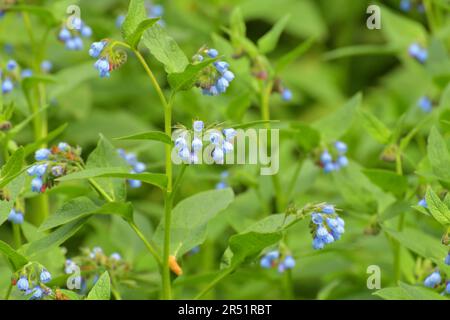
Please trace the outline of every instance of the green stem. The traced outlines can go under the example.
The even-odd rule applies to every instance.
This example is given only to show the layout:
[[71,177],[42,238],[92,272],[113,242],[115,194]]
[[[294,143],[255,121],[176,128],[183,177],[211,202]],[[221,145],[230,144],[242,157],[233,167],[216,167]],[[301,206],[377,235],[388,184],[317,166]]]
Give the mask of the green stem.
[[149,243],[145,237],[142,232],[134,222],[129,222],[130,227],[133,229],[138,236],[143,242],[148,250],[152,255],[160,266],[162,265],[162,261],[157,251],[151,243]]
[[201,298],[207,293],[221,281],[234,271],[234,268],[230,268],[228,269],[227,269],[221,273],[202,290],[194,299],[197,300]]
[[288,269],[284,271],[284,291],[286,295],[286,299],[291,300],[295,298],[293,286],[292,277],[292,270]]
[[20,248],[22,244],[21,241],[21,234],[20,225],[18,224],[13,223],[12,226],[13,231],[13,235],[14,245],[16,249]]
[[10,281],[6,294],[4,300],[9,300],[10,295],[12,291],[13,286],[11,281]]
[[[394,268],[394,277],[395,283],[396,283],[401,280],[401,246],[400,242],[394,239],[393,240],[393,246],[394,260],[393,264]],[[396,157],[396,172],[398,175],[402,175],[403,173],[402,165],[401,152],[400,150],[397,150]],[[399,217],[397,228],[397,231],[401,232],[403,229],[405,217],[405,213],[401,213]]]

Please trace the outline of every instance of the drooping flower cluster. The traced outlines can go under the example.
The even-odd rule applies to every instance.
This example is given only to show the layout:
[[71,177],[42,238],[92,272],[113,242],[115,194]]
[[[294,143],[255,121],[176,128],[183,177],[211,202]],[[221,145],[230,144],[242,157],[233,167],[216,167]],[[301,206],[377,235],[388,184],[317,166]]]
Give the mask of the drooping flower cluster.
[[323,151],[320,156],[320,165],[325,173],[329,173],[330,172],[339,170],[343,167],[346,167],[348,164],[348,160],[345,155],[347,151],[347,146],[344,142],[340,141],[336,141],[334,144],[334,149],[331,154],[327,149]]
[[221,179],[220,180],[216,185],[215,188],[218,189],[224,189],[228,187],[227,179],[229,176],[229,172],[227,171],[223,171],[220,176]]
[[400,9],[405,12],[408,12],[412,10],[414,6],[416,8],[417,12],[422,13],[426,10],[425,9],[423,4],[421,1],[413,0],[400,0]]
[[18,209],[12,208],[8,216],[8,221],[9,221],[14,224],[23,224],[24,220],[24,213],[18,210]]
[[202,142],[206,141],[211,152],[207,155],[212,158],[213,163],[224,164],[225,156],[227,154],[233,152],[234,148],[233,143],[237,133],[235,129],[231,128],[226,128],[221,131],[216,128],[209,129],[203,134],[204,126],[203,121],[194,121],[193,126],[193,140],[190,139],[192,133],[186,129],[181,130],[181,132],[175,140],[175,149],[179,157],[184,163],[193,164],[202,163],[202,158],[199,158],[199,155],[203,156],[202,151],[207,145]]
[[[449,294],[450,296],[450,279],[446,280],[438,269],[435,269],[431,274],[426,277],[423,284],[427,287],[432,289],[436,289],[440,291],[443,290],[441,293],[442,295]],[[444,259],[444,263],[449,266],[450,266],[450,251]]]
[[419,43],[413,43],[409,46],[408,51],[409,55],[413,58],[417,60],[419,62],[423,64],[425,63],[428,57],[428,50],[420,45]]
[[28,296],[28,300],[40,300],[48,296],[52,295],[52,290],[46,285],[51,281],[52,277],[49,271],[44,268],[43,266],[38,263],[31,262],[24,266],[15,276],[12,281],[12,283],[23,295]]
[[[147,2],[145,5],[146,11],[147,9],[147,14],[148,18],[160,18],[157,23],[161,25],[162,26],[166,25],[165,24],[164,20],[160,17],[162,17],[164,13],[164,8],[162,5],[158,4],[152,4],[151,2]],[[120,29],[125,20],[125,15],[120,14],[122,15],[117,16],[116,21],[116,27]]]
[[417,105],[423,112],[427,113],[431,112],[433,107],[433,103],[430,98],[426,96],[423,96],[418,100]]
[[[201,73],[196,82],[195,86],[202,89],[202,94],[209,96],[216,96],[220,94],[225,92],[235,77],[234,73],[229,70],[229,65],[226,61],[217,60],[212,64],[203,69]],[[220,55],[217,50],[212,48],[208,48],[202,47],[192,58],[194,64],[202,62],[207,57],[215,59]]]
[[124,64],[127,60],[127,56],[125,52],[121,50],[113,50],[113,48],[110,44],[110,41],[105,39],[101,41],[92,43],[92,44],[89,50],[89,55],[93,58],[97,59],[93,66],[97,69],[100,77],[105,78],[110,77],[110,72],[118,68]]
[[67,25],[63,25],[58,34],[58,39],[65,44],[66,50],[77,51],[83,50],[83,46],[84,47],[82,38],[90,38],[92,35],[92,29],[87,25],[79,18],[75,18],[71,20],[71,24],[70,29]]
[[38,149],[35,153],[35,157],[36,163],[27,169],[28,175],[32,177],[31,186],[32,191],[39,193],[44,192],[47,188],[51,188],[54,184],[56,179],[70,172],[78,170],[77,164],[81,162],[81,150],[79,147],[75,148],[64,142],[61,142],[57,145],[49,149],[45,148]]
[[[121,157],[132,167],[130,173],[141,173],[145,171],[146,170],[146,166],[143,162],[139,162],[135,153],[126,153],[123,149],[119,149],[118,152]],[[128,182],[131,188],[139,188],[142,184],[140,180],[128,179]]]
[[313,212],[311,215],[310,230],[313,237],[313,248],[317,250],[322,249],[327,245],[336,241],[340,239],[342,235],[345,231],[345,223],[343,219],[336,213],[334,206],[330,205],[324,205],[320,207],[320,212]]
[[84,275],[78,279],[81,293],[86,293],[89,285],[94,285],[102,273],[107,270],[111,277],[116,279],[121,279],[125,277],[130,270],[129,264],[124,261],[120,254],[116,252],[107,257],[102,248],[98,247],[94,247],[92,250],[85,248],[81,250],[81,255],[65,260],[64,272],[67,274],[74,274],[81,273]]
[[261,258],[260,263],[261,267],[267,269],[273,268],[277,267],[278,272],[282,273],[283,272],[289,269],[293,269],[295,266],[295,259],[289,254],[281,254],[279,250],[275,250],[267,253]]

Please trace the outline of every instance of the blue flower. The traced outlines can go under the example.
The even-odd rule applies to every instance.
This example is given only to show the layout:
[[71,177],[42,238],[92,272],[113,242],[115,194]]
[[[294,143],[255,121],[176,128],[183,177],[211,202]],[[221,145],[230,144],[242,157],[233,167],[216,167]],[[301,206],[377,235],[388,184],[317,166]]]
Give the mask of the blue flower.
[[270,269],[272,266],[272,261],[268,258],[265,256],[261,258],[260,263],[261,267],[266,269]]
[[293,96],[291,91],[288,89],[286,88],[282,90],[281,94],[282,98],[284,101],[288,101],[292,100],[292,96]]
[[19,212],[16,212],[15,209],[12,209],[9,214],[8,217],[8,221],[9,221],[14,224],[23,224],[24,221],[23,214]]
[[423,111],[427,113],[432,111],[432,102],[428,97],[424,96],[418,100],[417,104],[422,110]]
[[40,281],[43,283],[48,283],[52,278],[50,273],[45,269],[44,268],[40,274]]
[[222,140],[222,137],[216,132],[214,132],[210,134],[210,142],[215,145],[219,145]]
[[104,58],[100,58],[102,59],[98,59],[95,63],[94,66],[99,72],[100,77],[104,78],[106,77],[110,77],[110,65],[108,60]]
[[44,60],[41,64],[41,67],[42,71],[47,73],[51,71],[53,67],[53,66],[52,62],[48,60]]
[[191,158],[189,150],[187,147],[182,147],[179,151],[178,156],[179,154],[180,159],[185,162],[190,162]]
[[345,156],[339,156],[337,159],[336,164],[340,167],[345,167],[347,166],[349,162],[348,163],[348,158]]
[[450,294],[450,283],[449,281],[446,285],[445,293],[446,292],[448,294]]
[[80,32],[82,37],[88,38],[92,36],[92,30],[89,26],[85,25],[81,28],[81,32]]
[[233,152],[234,148],[233,144],[227,141],[226,140],[223,144],[223,152],[226,154]]
[[22,69],[21,76],[23,79],[31,77],[33,74],[32,70],[30,69],[24,69],[23,71]]
[[423,207],[426,208],[428,207],[427,204],[426,200],[427,199],[423,198],[418,202],[418,205]]
[[89,50],[89,55],[94,58],[98,58],[104,49],[107,43],[106,41],[101,41],[99,42],[93,42]]
[[324,151],[321,155],[320,160],[322,163],[322,164],[326,164],[331,162],[332,161],[332,157],[330,153],[328,151]]
[[411,10],[411,4],[410,0],[401,0],[400,5],[400,9],[405,12],[407,12]]
[[436,287],[440,283],[442,279],[440,273],[437,271],[435,271],[425,279],[424,284],[427,287],[432,288]]
[[202,131],[204,127],[204,125],[203,121],[194,121],[193,126],[194,131],[198,133]]
[[192,150],[195,152],[197,152],[201,150],[203,145],[201,140],[198,138],[194,138],[192,142]]
[[210,48],[212,49],[208,49],[207,52],[208,56],[211,58],[216,58],[218,55],[218,51],[216,49]]
[[226,182],[221,181],[217,183],[215,187],[215,189],[223,189],[227,188],[227,186]]
[[8,71],[14,71],[17,67],[18,65],[16,61],[11,59],[11,60],[8,61],[6,67]]
[[450,254],[449,252],[444,261],[444,262],[446,265],[450,265]]
[[46,173],[48,165],[47,163],[43,163],[45,164],[40,164],[34,165],[27,170],[27,172],[30,176],[34,176],[41,177]]
[[409,55],[414,58],[419,62],[421,63],[425,63],[428,57],[428,52],[425,48],[421,47],[421,45],[417,43],[414,43],[410,45],[408,49]]
[[112,260],[119,261],[122,259],[119,253],[112,253],[110,257]]
[[187,142],[185,138],[183,137],[178,137],[175,141],[175,147],[179,149],[185,148],[187,146]]
[[320,238],[316,237],[313,240],[313,247],[315,250],[319,250],[324,248],[325,244]]
[[212,156],[214,161],[218,164],[223,164],[224,157],[224,153],[222,149],[220,148],[215,148],[213,151]]
[[35,158],[37,161],[48,160],[49,156],[50,156],[51,152],[49,149],[45,148],[40,148],[42,149],[38,149],[35,153]]
[[71,40],[71,32],[66,28],[62,28],[59,33],[58,37],[60,40],[65,42],[69,40],[70,38]]
[[5,94],[6,94],[12,91],[14,87],[13,83],[12,83],[11,79],[7,78],[2,82],[2,93]]
[[142,182],[139,180],[132,179],[128,179],[128,183],[131,188],[140,188],[142,186]]
[[126,16],[125,18],[125,15],[121,15],[117,16],[115,24],[116,24],[116,27],[120,29],[125,20]]
[[227,62],[223,61],[218,61],[214,63],[214,65],[218,71],[222,74],[228,71],[229,65]]
[[312,213],[311,217],[311,221],[315,224],[317,225],[321,225],[323,222],[323,218],[321,214],[317,213]]
[[340,155],[341,153],[341,155],[346,153],[348,148],[347,149],[347,145],[344,142],[340,141],[336,141],[334,145],[335,149],[337,150]]
[[34,288],[32,292],[32,297],[31,295],[30,300],[38,300],[42,298],[44,293],[41,287],[39,286],[38,286]]
[[51,173],[52,171],[53,176],[58,177],[62,176],[64,172],[63,168],[60,166],[55,166],[51,168]]
[[25,291],[29,289],[29,284],[28,280],[26,276],[21,276],[19,280],[17,282],[17,288],[22,291]]
[[145,164],[141,162],[137,162],[134,166],[134,171],[137,173],[141,173],[145,171],[146,170],[146,166]]
[[222,76],[223,76],[223,78],[227,80],[229,82],[233,81],[233,80],[235,77],[234,73],[228,70],[224,72]]
[[216,83],[216,86],[219,93],[224,93],[228,87],[229,86],[229,82],[223,77],[222,77],[218,79]]
[[43,184],[43,183],[42,179],[40,177],[36,177],[32,180],[31,185],[31,190],[34,192],[41,192]]
[[324,172],[327,173],[334,171],[338,168],[337,167],[334,162],[329,162],[324,165]]
[[287,269],[292,269],[294,268],[296,263],[294,258],[291,256],[289,255],[285,257],[284,261],[284,265],[286,268]]
[[335,213],[335,210],[333,205],[324,205],[322,208],[322,212],[326,214],[331,214]]

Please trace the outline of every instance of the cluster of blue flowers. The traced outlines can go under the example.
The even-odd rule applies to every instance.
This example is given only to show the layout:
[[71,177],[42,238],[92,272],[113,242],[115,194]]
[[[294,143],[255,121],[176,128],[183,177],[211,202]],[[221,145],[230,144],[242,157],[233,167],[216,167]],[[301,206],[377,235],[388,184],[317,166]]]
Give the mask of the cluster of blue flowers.
[[423,13],[425,10],[424,4],[419,1],[407,0],[401,0],[400,3],[400,9],[405,12],[410,12],[414,5],[415,5],[418,12]]
[[40,273],[37,275],[24,271],[16,282],[16,286],[24,295],[29,296],[29,300],[40,300],[46,296],[48,296],[53,292],[45,284],[51,281],[52,278],[50,273],[45,268],[41,268]]
[[220,180],[216,185],[215,188],[218,189],[224,189],[228,187],[227,179],[229,176],[229,172],[227,171],[223,171],[220,176],[221,179]]
[[[202,94],[209,96],[216,96],[222,93],[225,93],[230,84],[235,77],[234,73],[229,70],[229,65],[227,62],[218,60],[213,63],[213,65],[205,68],[202,73],[199,77],[195,85],[202,89]],[[204,60],[206,56],[210,58],[217,58],[219,54],[217,50],[212,48],[208,49],[201,48],[198,53],[194,55],[193,60],[194,63],[198,63]]]
[[58,39],[65,44],[66,49],[73,51],[78,51],[82,50],[84,46],[82,38],[90,38],[92,35],[92,29],[87,25],[79,18],[74,18],[72,21],[72,28],[68,28],[65,26],[62,27],[58,35]]
[[320,164],[326,174],[327,173],[339,170],[343,167],[346,167],[348,164],[348,160],[345,155],[347,151],[347,146],[344,142],[340,141],[336,141],[334,144],[334,148],[337,154],[337,157],[335,161],[333,159],[333,155],[327,150],[323,151],[320,157]]
[[[204,147],[202,142],[204,125],[203,121],[194,121],[193,126],[194,137],[190,143],[189,139],[189,135],[187,131],[183,131],[183,133],[176,138],[175,145],[178,155],[183,162],[191,164],[195,164],[199,163],[198,155]],[[224,159],[226,154],[233,152],[234,148],[233,141],[237,133],[235,129],[231,128],[226,128],[221,131],[213,129],[207,131],[205,135],[213,146],[211,155],[214,162],[218,164],[224,164]]]
[[[424,286],[434,289],[437,288],[442,288],[440,284],[443,284],[444,292],[443,290],[442,294],[450,294],[450,281],[444,281],[443,283],[443,279],[439,270],[435,270],[435,271],[431,273],[428,277],[425,278],[424,282]],[[444,263],[450,266],[450,251],[444,259]]]
[[[44,60],[41,64],[41,71],[44,73],[48,73],[52,70],[53,66],[53,64],[48,60]],[[28,69],[23,69],[21,72],[21,78],[23,79],[31,77],[33,75],[33,71],[32,70],[27,68]]]
[[104,78],[105,77],[110,77],[110,72],[112,69],[110,62],[107,55],[103,56],[102,55],[102,54],[104,50],[107,46],[108,45],[108,41],[104,40],[101,41],[92,43],[92,44],[89,50],[89,54],[92,58],[96,58],[97,59],[94,65],[95,69],[97,69],[99,73],[100,77]]
[[24,213],[13,208],[10,212],[8,216],[8,221],[9,221],[14,224],[23,224],[24,220]]
[[[126,153],[123,149],[119,149],[118,152],[121,157],[132,167],[130,173],[141,173],[145,171],[146,170],[146,166],[143,162],[139,162],[135,153]],[[128,182],[131,188],[137,188],[141,187],[142,184],[140,180],[128,179]]]
[[340,239],[342,235],[345,231],[345,223],[343,219],[337,215],[335,208],[331,205],[323,205],[320,212],[313,212],[311,215],[311,224],[310,222],[311,233],[313,236],[313,248],[317,250],[322,249],[328,244],[332,243]]
[[408,49],[408,52],[411,57],[415,59],[422,64],[425,63],[428,57],[428,50],[420,45],[419,43],[414,43],[410,45]]
[[[162,5],[158,4],[152,4],[151,2],[147,2],[145,5],[147,12],[148,19],[149,18],[161,18],[164,14],[164,8]],[[118,15],[116,19],[116,27],[120,29],[125,20],[125,15]],[[161,19],[157,22],[162,26],[166,25],[165,24],[164,20]]]
[[76,166],[72,164],[81,160],[80,156],[81,150],[78,148],[74,148],[65,142],[61,142],[56,146],[52,147],[51,149],[45,148],[38,149],[35,153],[35,157],[36,163],[27,169],[27,172],[29,176],[33,177],[31,184],[31,191],[39,193],[43,192],[48,188],[52,187],[55,179],[64,175],[71,169],[76,169]]
[[433,105],[433,104],[430,98],[426,96],[422,96],[418,101],[417,104],[418,106],[423,112],[428,113],[432,111]]
[[294,258],[290,254],[282,256],[280,252],[281,251],[275,250],[267,253],[261,258],[260,263],[261,267],[267,269],[277,267],[278,272],[282,273],[286,270],[294,268],[296,263]]

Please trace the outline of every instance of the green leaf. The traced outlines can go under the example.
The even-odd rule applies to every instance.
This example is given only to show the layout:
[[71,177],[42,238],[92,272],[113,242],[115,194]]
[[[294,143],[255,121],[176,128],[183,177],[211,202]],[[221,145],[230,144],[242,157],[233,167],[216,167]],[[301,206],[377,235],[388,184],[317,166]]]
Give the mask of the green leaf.
[[401,49],[397,46],[391,46],[383,44],[384,45],[359,45],[343,47],[335,49],[324,54],[324,59],[329,60],[339,59],[344,58],[356,56],[373,55],[394,55]]
[[290,16],[291,15],[286,15],[279,20],[278,20],[274,26],[263,36],[259,39],[257,43],[259,49],[261,53],[266,54],[272,51],[276,48],[278,41],[281,35],[289,20]]
[[96,180],[100,180],[99,178],[111,178],[130,179],[139,180],[145,183],[153,185],[163,189],[167,186],[167,178],[165,174],[155,173],[130,173],[127,168],[117,167],[112,167],[108,168],[98,168],[86,169],[81,171],[75,172],[66,176],[59,178],[58,181],[67,181],[87,179],[92,179],[97,178]]
[[66,123],[65,123],[47,134],[47,136],[37,140],[32,143],[27,145],[24,147],[24,151],[25,157],[29,155],[38,149],[44,144],[52,140],[61,134],[66,128],[68,124]]
[[110,277],[108,271],[105,271],[100,277],[91,290],[88,295],[86,299],[87,300],[110,300],[111,290],[111,282]]
[[329,115],[317,121],[313,125],[313,127],[322,133],[323,138],[327,141],[333,141],[341,137],[349,128],[352,124],[355,112],[360,105],[362,100],[362,93],[357,93],[342,107],[336,111]]
[[145,31],[143,38],[143,42],[153,56],[164,65],[167,73],[178,73],[183,72],[189,63],[187,58],[183,51],[179,47],[175,40],[168,35],[165,30],[158,24],[154,24],[151,28]]
[[382,122],[369,111],[360,108],[358,114],[361,121],[362,125],[371,136],[381,144],[385,144],[389,143],[392,133]]
[[447,298],[435,292],[430,289],[418,286],[414,286],[401,283],[399,287],[390,287],[381,289],[375,292],[374,294],[384,299],[389,300],[447,300]]
[[[175,255],[180,256],[187,252],[196,246],[204,242],[206,238],[208,222],[220,212],[226,209],[234,199],[234,195],[232,189],[229,188],[221,190],[212,190],[199,193],[183,200],[176,205],[172,212],[171,239],[170,252]],[[154,236],[154,241],[158,244],[162,244],[164,236],[164,218],[158,227]]]
[[25,155],[24,153],[24,149],[21,147],[15,151],[11,156],[3,167],[0,173],[0,188],[5,186],[22,172],[22,168],[24,160]]
[[297,47],[287,53],[277,60],[275,67],[275,72],[278,73],[282,72],[285,68],[308,51],[312,46],[316,40],[316,38],[315,37],[311,37],[305,41],[297,46]]
[[241,129],[254,128],[263,125],[280,123],[280,121],[278,120],[256,120],[254,121],[247,122],[245,123],[237,124],[233,125],[233,128],[236,129]]
[[245,37],[246,33],[246,27],[245,22],[243,18],[242,13],[239,7],[235,7],[230,16],[230,23],[231,33],[236,35],[239,36]]
[[380,169],[363,169],[362,172],[375,184],[385,191],[394,194],[397,198],[401,198],[407,190],[408,187],[407,178],[394,172],[386,170]]
[[436,193],[429,187],[427,190],[425,197],[428,209],[433,217],[440,223],[443,225],[449,225],[450,223],[450,211],[446,204],[442,202]]
[[14,202],[12,201],[8,201],[0,200],[0,226],[7,220],[10,212],[13,207]]
[[70,290],[64,289],[59,289],[61,293],[65,295],[68,299],[73,300],[81,300],[81,297],[76,293]]
[[[102,134],[96,148],[89,156],[86,163],[86,170],[91,173],[97,171],[104,172],[111,168],[115,170],[119,167],[123,168],[123,171],[129,171],[125,163],[118,153],[116,149]],[[118,201],[125,200],[126,196],[126,187],[125,182],[121,179],[114,179],[107,177],[100,177],[93,179],[108,195],[113,200]],[[82,171],[78,174],[83,175]],[[74,173],[75,176],[78,173]],[[69,175],[63,178],[71,176]]]
[[171,139],[166,133],[159,131],[149,131],[147,132],[125,136],[124,137],[114,138],[117,140],[149,140],[162,142],[166,144],[172,145],[173,143]]
[[120,216],[128,221],[133,221],[133,208],[131,203],[112,202],[108,202],[102,205],[94,203],[90,198],[82,196],[71,200],[67,202],[52,215],[40,226],[39,230],[42,231],[46,230],[65,224],[83,217],[89,216],[95,214],[112,214]]
[[198,79],[199,75],[201,74],[203,70],[217,59],[208,59],[201,62],[193,64],[189,64],[183,72],[177,73],[172,73],[168,75],[168,82],[174,92],[190,90],[194,85]]
[[30,256],[43,251],[48,250],[53,247],[60,245],[75,234],[87,221],[90,217],[86,217],[73,221],[57,229],[44,237],[23,246],[25,252],[27,256]]
[[23,255],[16,251],[12,248],[6,243],[0,240],[0,252],[4,254],[8,259],[11,264],[12,270],[14,272],[18,270],[28,263],[28,260]]
[[304,150],[308,152],[312,150],[317,147],[320,143],[320,132],[308,125],[298,122],[297,122],[290,124],[294,130],[293,132],[287,131],[287,135],[293,138],[300,146]]
[[43,21],[44,21],[47,26],[53,26],[57,24],[58,23],[58,19],[53,15],[52,11],[42,6],[32,5],[15,5],[8,8],[8,11],[26,12],[36,16],[39,18]]
[[147,19],[147,14],[144,0],[130,0],[127,14],[123,23],[121,27],[122,35],[126,43],[128,43],[131,47],[136,48],[138,45],[143,33],[146,29],[150,27],[159,20],[158,18],[154,19]]
[[448,150],[447,145],[444,139],[436,128],[432,126],[428,140],[428,148],[427,146],[428,155],[433,171],[439,179],[446,181],[450,181],[450,155]]

